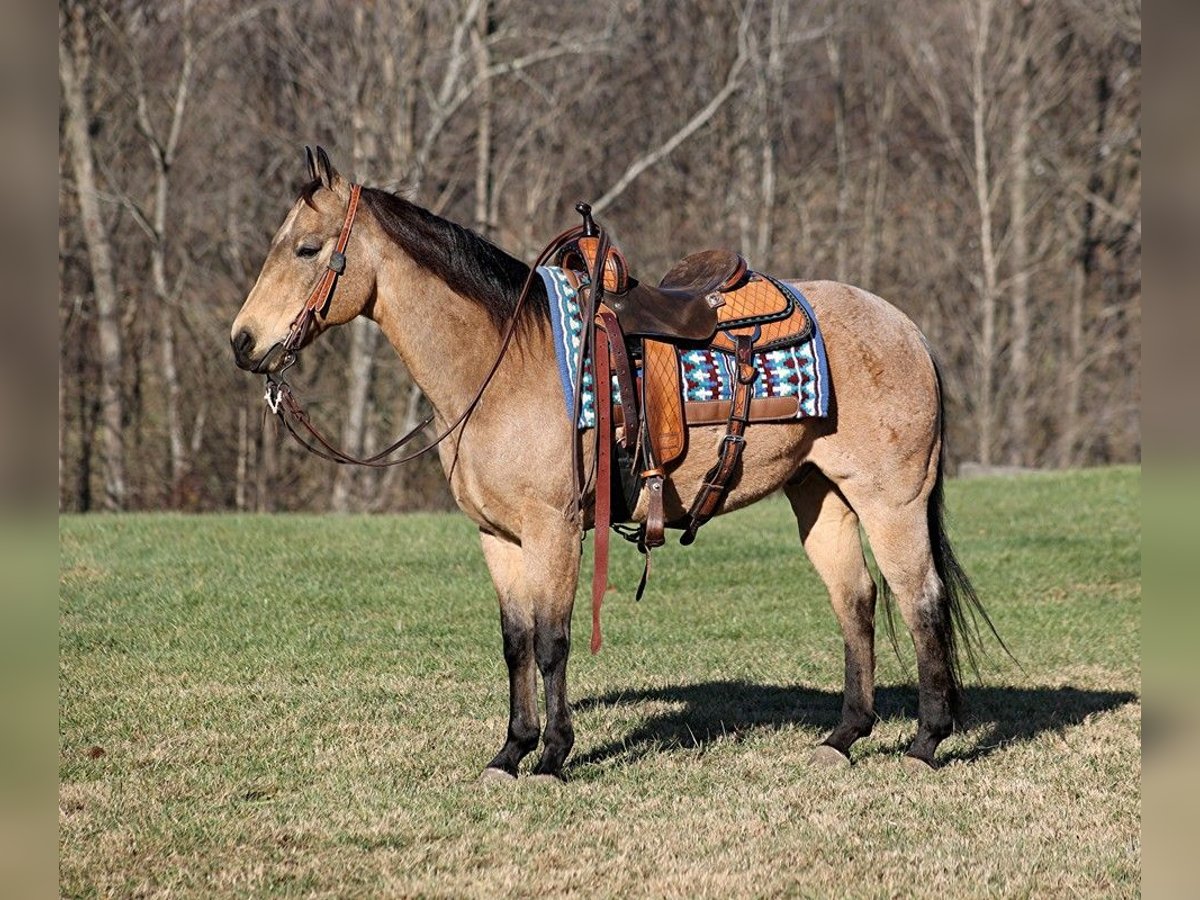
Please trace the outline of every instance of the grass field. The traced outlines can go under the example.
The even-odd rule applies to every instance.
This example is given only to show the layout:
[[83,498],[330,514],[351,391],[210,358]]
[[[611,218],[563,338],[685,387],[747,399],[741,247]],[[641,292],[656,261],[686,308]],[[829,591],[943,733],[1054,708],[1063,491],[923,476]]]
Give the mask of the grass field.
[[839,715],[842,643],[823,589],[801,552],[787,504],[776,498],[707,526],[694,548],[661,551],[646,599],[631,601],[640,565],[633,549],[617,548],[602,653],[589,656],[586,599],[577,604],[571,679],[577,737],[566,784],[475,785],[473,779],[503,741],[508,701],[495,601],[471,523],[457,514],[366,518],[138,515],[66,518],[61,522],[60,803],[61,891],[67,896],[374,895],[1132,896],[1140,890],[1140,473],[1130,468],[949,483],[950,532],[992,615],[1025,672],[996,652],[968,693],[968,729],[943,743],[941,771],[914,778],[898,758],[915,728],[915,672],[907,639],[899,662],[880,633],[878,724],[846,770],[813,769],[806,755]]

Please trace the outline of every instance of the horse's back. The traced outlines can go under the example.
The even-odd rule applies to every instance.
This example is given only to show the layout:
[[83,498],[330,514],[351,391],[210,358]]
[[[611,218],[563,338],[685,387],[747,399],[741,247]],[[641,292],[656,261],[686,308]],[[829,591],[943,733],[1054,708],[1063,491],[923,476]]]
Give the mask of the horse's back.
[[916,325],[901,309],[884,299],[862,288],[839,282],[827,280],[807,281],[791,280],[786,282],[801,292],[812,307],[826,343],[842,341],[849,336],[861,336],[882,351],[912,353],[919,357],[927,356],[922,335]]

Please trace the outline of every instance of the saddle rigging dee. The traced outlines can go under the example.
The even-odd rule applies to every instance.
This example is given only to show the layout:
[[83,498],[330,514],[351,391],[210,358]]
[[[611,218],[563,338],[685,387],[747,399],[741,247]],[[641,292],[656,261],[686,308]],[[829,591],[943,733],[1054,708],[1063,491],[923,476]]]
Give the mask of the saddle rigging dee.
[[[592,652],[600,647],[599,611],[607,585],[608,531],[613,525],[612,487],[615,451],[622,455],[626,469],[636,474],[636,488],[648,490],[647,520],[629,536],[646,556],[646,569],[637,593],[640,598],[649,570],[650,550],[665,543],[665,527],[683,528],[682,545],[693,543],[698,529],[716,514],[737,473],[747,429],[751,421],[795,418],[795,404],[783,415],[779,405],[754,399],[755,353],[799,343],[811,334],[812,322],[790,293],[770,277],[751,271],[742,255],[726,250],[709,250],[689,255],[674,265],[655,288],[630,277],[625,259],[593,219],[589,205],[576,205],[583,218],[582,234],[558,252],[555,263],[573,276],[580,298],[584,330],[574,376],[574,421],[579,421],[585,371],[590,365],[594,375],[596,432],[595,547]],[[687,446],[687,426],[721,423],[726,427],[716,460],[682,520],[664,521],[662,483]],[[732,354],[735,362],[731,400],[726,403],[684,403],[680,353],[697,349]],[[577,444],[575,476],[581,499],[586,481]],[[620,402],[614,407],[610,381],[615,377]]]

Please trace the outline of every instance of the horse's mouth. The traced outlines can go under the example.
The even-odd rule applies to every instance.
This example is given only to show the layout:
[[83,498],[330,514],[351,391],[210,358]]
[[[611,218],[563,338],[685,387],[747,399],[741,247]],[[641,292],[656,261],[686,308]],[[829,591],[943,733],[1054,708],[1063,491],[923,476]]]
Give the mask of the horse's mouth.
[[267,374],[276,373],[283,369],[288,361],[291,354],[285,350],[282,342],[276,342],[258,362],[254,364],[250,371],[257,374]]

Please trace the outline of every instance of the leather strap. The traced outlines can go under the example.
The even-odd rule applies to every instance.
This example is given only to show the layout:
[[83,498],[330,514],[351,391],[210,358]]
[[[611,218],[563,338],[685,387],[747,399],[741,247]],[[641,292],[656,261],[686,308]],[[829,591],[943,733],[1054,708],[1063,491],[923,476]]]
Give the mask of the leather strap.
[[647,514],[642,542],[648,556],[650,551],[665,544],[665,525],[663,495],[664,475],[661,469],[654,469],[642,474],[649,492],[648,497]]
[[604,595],[606,590],[609,559],[609,531],[611,524],[612,429],[611,374],[609,356],[609,346],[614,336],[593,324],[593,335],[597,428],[594,530],[594,564],[592,588],[592,631],[590,647],[592,654],[598,653],[602,643],[600,615]]
[[737,376],[730,416],[720,449],[717,463],[708,473],[688,513],[688,523],[679,543],[686,546],[694,541],[699,528],[713,517],[725,495],[744,448],[744,434],[749,423],[750,407],[753,394],[752,386],[758,374],[753,359],[754,342],[760,332],[756,327],[753,334],[740,334],[735,337],[735,353]]
[[[615,314],[606,306],[601,306],[597,313],[608,336],[608,346],[613,362],[621,399],[621,408],[624,425],[621,442],[624,449],[630,449],[636,441],[638,417],[635,383],[623,333]],[[600,390],[603,383],[597,380],[597,390]]]
[[362,187],[356,183],[351,185],[348,203],[341,230],[327,266],[318,282],[290,327],[288,336],[283,345],[285,352],[294,356],[304,341],[310,328],[315,315],[326,316],[331,303],[338,277],[344,273],[346,264],[346,251],[359,204]]

